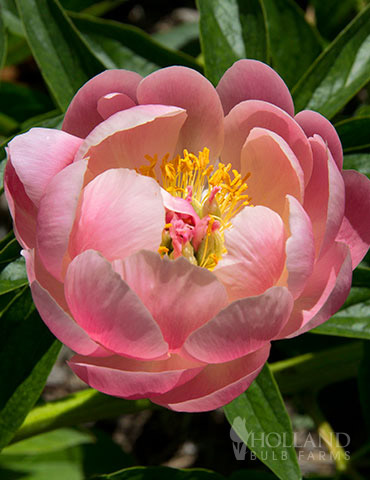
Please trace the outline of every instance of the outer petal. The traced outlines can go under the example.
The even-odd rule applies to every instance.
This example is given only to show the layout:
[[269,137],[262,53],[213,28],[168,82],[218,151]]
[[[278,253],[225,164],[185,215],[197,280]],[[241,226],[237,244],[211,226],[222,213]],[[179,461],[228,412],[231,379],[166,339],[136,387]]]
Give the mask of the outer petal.
[[90,358],[78,356],[74,356],[69,363],[73,371],[84,381],[94,388],[104,393],[115,396],[133,399],[144,398],[153,395],[164,393],[190,380],[200,372],[204,366],[198,362],[185,360],[175,355],[167,360],[144,362],[115,356],[107,358],[101,359]]
[[243,147],[241,155],[241,172],[243,177],[248,171],[251,175],[247,182],[248,184],[248,193],[252,198],[253,205],[263,205],[268,207],[281,214],[285,206],[285,198],[288,193],[302,202],[303,198],[304,181],[303,172],[296,157],[288,145],[281,137],[274,133],[261,128],[254,128],[250,133]]
[[265,207],[258,206],[254,207],[245,207],[233,220],[233,228],[225,231],[225,246],[228,253],[219,263],[213,272],[225,286],[231,301],[240,298],[260,294],[275,284],[281,275],[285,261],[285,231],[283,223],[279,215]]
[[191,265],[186,259],[182,258],[172,261],[165,259],[161,259],[159,255],[151,252],[143,251],[124,260],[122,274],[124,279],[136,293],[148,309],[160,327],[164,337],[172,351],[179,350],[190,333],[208,321],[215,315],[227,304],[227,296],[224,288],[214,275],[205,269]]
[[234,106],[243,101],[252,99],[265,101],[276,105],[284,110],[290,115],[294,116],[294,108],[293,101],[288,88],[280,76],[271,68],[267,65],[259,61],[253,60],[239,60],[233,64],[233,66],[227,70],[221,79],[217,87],[217,91],[221,99],[225,114],[226,116]]
[[65,280],[65,296],[70,309],[78,325],[86,331],[91,338],[117,354],[145,360],[156,358],[168,352],[168,345],[163,339],[160,329],[153,319],[151,315],[136,295],[112,268],[111,264],[96,252],[91,250],[83,253],[74,259],[68,268]]
[[313,111],[305,110],[298,113],[294,118],[303,129],[308,137],[314,136],[314,134],[320,135],[328,145],[330,150],[340,171],[342,169],[343,161],[343,155],[342,146],[338,135],[333,125],[323,116],[317,112]]
[[115,113],[132,107],[136,105],[136,104],[129,96],[122,93],[110,93],[98,99],[97,105],[97,109],[100,115],[104,120],[108,118]]
[[137,73],[125,70],[112,69],[101,73],[93,78],[81,87],[73,99],[66,113],[63,125],[63,130],[74,135],[84,138],[92,131],[94,127],[100,123],[102,119],[97,109],[98,100],[102,97],[110,93],[122,93],[131,98],[134,103],[136,103],[136,89],[142,77]]
[[268,343],[263,348],[244,357],[227,363],[214,365],[209,365],[192,380],[179,387],[172,390],[165,394],[151,397],[151,401],[176,411],[192,412],[196,412],[212,410],[220,407],[231,401],[246,390],[252,382],[257,376],[268,357],[270,346]]
[[176,152],[181,154],[184,148],[196,154],[205,147],[210,148],[210,157],[215,160],[220,154],[223,142],[223,112],[219,98],[212,84],[204,77],[194,70],[185,67],[175,66],[158,70],[142,80],[137,90],[137,96],[140,104],[153,104],[174,105],[185,109],[188,114],[188,118],[181,131]]
[[32,296],[38,311],[41,317],[47,326],[56,337],[63,343],[76,352],[85,355],[100,356],[109,355],[112,353],[108,352],[92,340],[84,330],[75,322],[71,316],[64,311],[44,288],[35,280],[31,285]]
[[355,268],[365,255],[370,245],[370,180],[363,175],[353,170],[343,171],[343,175],[345,186],[345,212],[344,219],[337,237],[338,241],[345,242],[350,248],[352,260],[352,268]]
[[159,162],[167,153],[172,158],[180,130],[186,118],[185,110],[175,107],[156,105],[135,106],[128,110],[116,113],[100,124],[93,130],[83,143],[76,156],[76,161],[85,158],[89,158],[89,169],[96,175],[111,168],[136,168],[148,163],[144,156],[149,155],[153,157],[158,156]]
[[222,154],[222,160],[226,163],[232,163],[233,167],[240,171],[240,156],[243,145],[251,130],[256,127],[261,127],[276,133],[286,141],[299,161],[304,173],[305,185],[309,181],[312,170],[312,154],[311,149],[304,132],[289,114],[275,105],[259,100],[250,100],[239,103],[235,106],[225,118],[225,142]]
[[197,360],[209,363],[223,363],[242,357],[261,348],[279,333],[289,318],[293,305],[293,298],[286,287],[272,287],[259,296],[241,299],[234,302],[223,310],[214,318],[191,334],[184,345],[184,350]]
[[70,165],[55,176],[49,184],[43,197],[40,206],[37,222],[37,244],[40,257],[47,270],[58,280],[63,281],[63,265],[67,251],[70,235],[75,217],[81,190],[87,169],[87,161],[81,161]]
[[79,212],[71,235],[69,251],[71,258],[86,250],[91,249],[99,251],[109,260],[125,257],[141,249],[158,250],[165,222],[165,212],[159,186],[153,179],[138,174],[134,171],[120,168],[108,170],[94,179],[84,188],[79,208]]
[[28,196],[33,202],[37,208],[38,207],[42,196],[47,186],[54,176],[73,161],[75,155],[82,142],[80,138],[75,137],[59,130],[43,128],[34,128],[27,132],[14,138],[9,144],[9,152],[12,164],[16,172],[18,177],[22,183]]

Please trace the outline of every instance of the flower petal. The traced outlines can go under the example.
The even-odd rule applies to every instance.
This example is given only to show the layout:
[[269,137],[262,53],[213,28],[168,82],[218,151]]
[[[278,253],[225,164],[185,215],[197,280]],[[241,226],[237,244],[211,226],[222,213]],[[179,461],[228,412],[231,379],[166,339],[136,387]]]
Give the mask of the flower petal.
[[119,168],[106,171],[95,178],[84,188],[70,242],[69,251],[71,258],[86,250],[91,249],[99,251],[109,260],[123,258],[141,249],[145,249],[157,251],[161,241],[165,220],[165,211],[159,185],[151,178],[142,176],[131,170]]
[[97,109],[98,100],[102,97],[110,93],[122,93],[126,95],[136,104],[136,88],[142,78],[139,74],[127,70],[119,69],[112,69],[103,72],[91,79],[78,90],[67,110],[62,129],[67,132],[82,138],[84,138],[103,120]]
[[144,106],[137,106],[121,112],[116,113],[100,124],[92,131],[83,143],[76,156],[76,161],[87,157],[89,161],[89,168],[95,176],[111,168],[138,168],[147,162],[145,155],[153,156],[158,155],[159,162],[167,153],[172,159],[175,149],[179,132],[186,118],[185,111],[177,107],[157,105],[146,105]]
[[239,103],[246,100],[262,100],[276,105],[284,110],[290,115],[294,116],[294,104],[288,88],[280,76],[274,70],[264,63],[256,60],[244,59],[236,62],[227,70],[221,79],[217,87],[217,91],[221,99],[225,114],[226,116],[232,108]]
[[320,135],[328,145],[328,146],[340,171],[342,169],[343,161],[343,154],[341,142],[334,126],[323,116],[317,112],[313,111],[305,110],[298,113],[295,117],[296,122],[301,126],[308,137],[312,137],[316,134]]
[[280,216],[273,211],[263,206],[246,207],[232,220],[233,228],[225,230],[225,247],[228,253],[219,263],[213,272],[221,282],[225,285],[230,301],[249,296],[261,294],[276,283],[282,272],[285,262],[285,229]]
[[252,199],[253,205],[264,205],[281,214],[285,206],[285,198],[288,193],[301,201],[303,200],[304,179],[302,169],[296,157],[286,142],[278,135],[268,130],[260,128],[254,128],[251,131],[243,147],[241,155],[241,170],[242,176],[248,173],[252,174],[247,181],[248,187],[247,193]]
[[176,411],[191,412],[197,412],[213,410],[222,406],[231,401],[246,390],[259,373],[268,357],[270,346],[269,343],[262,348],[242,358],[221,364],[209,365],[202,370],[196,377],[180,386],[164,394],[150,397],[151,401]]
[[362,259],[369,248],[370,240],[370,180],[363,175],[353,170],[343,171],[343,175],[345,186],[345,212],[343,222],[337,237],[337,241],[345,242],[350,248],[352,260],[352,268],[354,269]]
[[127,95],[120,93],[114,92],[116,93],[110,93],[99,98],[97,105],[97,109],[100,115],[104,120],[108,118],[115,113],[132,107],[137,104]]
[[214,318],[191,334],[184,344],[184,350],[194,358],[207,363],[224,363],[242,357],[261,348],[279,333],[287,321],[291,313],[294,299],[286,287],[272,287],[259,296],[244,298],[234,302],[217,314]]
[[76,374],[84,381],[92,387],[104,393],[115,396],[132,399],[145,398],[149,396],[164,393],[172,389],[177,386],[189,381],[203,369],[203,365],[198,362],[189,361],[175,355],[166,360],[154,361],[146,362],[114,356],[107,358],[92,358],[77,356],[72,357],[69,365]]
[[170,351],[179,350],[190,333],[208,321],[227,305],[227,296],[224,288],[214,275],[206,269],[194,266],[183,257],[173,261],[165,258],[161,259],[159,255],[148,251],[143,251],[124,260],[123,265],[122,277],[130,287],[139,297],[148,309],[160,327],[164,337],[169,345]]
[[168,345],[163,339],[160,329],[147,309],[137,296],[112,268],[111,264],[97,252],[89,250],[76,257],[69,265],[65,280],[65,296],[70,309],[78,325],[85,330],[92,339],[117,354],[145,360],[156,358],[167,353]]
[[220,154],[223,142],[223,113],[220,100],[212,84],[201,74],[189,68],[177,66],[160,69],[142,80],[137,89],[137,97],[140,104],[153,104],[174,105],[185,109],[188,117],[180,133],[177,149],[177,153],[182,154],[184,148],[196,154],[205,147],[209,147],[211,159],[216,159]]
[[68,165],[72,163],[76,153],[82,142],[80,138],[68,134],[59,130],[43,128],[32,128],[29,132],[16,136],[9,144],[9,152],[12,164],[28,196],[38,208],[42,196],[47,186],[55,175]]
[[240,103],[235,106],[225,118],[225,141],[222,153],[222,161],[225,163],[232,163],[233,167],[240,171],[240,156],[243,145],[251,130],[256,127],[261,127],[276,133],[286,141],[296,156],[304,172],[305,184],[308,182],[312,171],[312,154],[311,149],[305,134],[299,125],[295,122],[293,118],[283,110],[273,104],[258,100],[249,100]]

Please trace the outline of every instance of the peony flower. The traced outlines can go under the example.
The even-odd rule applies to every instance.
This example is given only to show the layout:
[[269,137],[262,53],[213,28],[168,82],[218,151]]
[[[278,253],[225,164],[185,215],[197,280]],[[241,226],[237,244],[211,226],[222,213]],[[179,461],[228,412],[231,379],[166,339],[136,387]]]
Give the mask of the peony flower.
[[370,181],[355,171],[342,171],[342,148],[334,127],[318,113],[304,110],[295,116],[291,95],[281,78],[267,65],[253,60],[240,60],[225,73],[216,89],[200,73],[184,67],[168,67],[143,78],[126,70],[109,70],[92,79],[77,92],[66,113],[62,131],[36,127],[10,141],[5,176],[5,187],[17,237],[23,248],[33,298],[42,318],[55,336],[77,353],[69,363],[74,372],[89,385],[105,393],[129,399],[146,398],[171,409],[182,411],[205,411],[224,405],[246,390],[268,358],[271,340],[298,335],[326,321],[343,303],[350,289],[352,270],[362,259],[370,243]]

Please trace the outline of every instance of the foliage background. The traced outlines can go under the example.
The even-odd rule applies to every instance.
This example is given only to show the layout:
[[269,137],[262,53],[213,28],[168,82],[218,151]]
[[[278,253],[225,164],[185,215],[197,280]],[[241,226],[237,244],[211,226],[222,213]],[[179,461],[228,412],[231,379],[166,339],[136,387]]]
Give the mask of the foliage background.
[[[365,259],[355,272],[350,296],[341,310],[327,323],[296,339],[274,342],[270,363],[246,393],[221,410],[205,414],[180,414],[157,408],[146,401],[127,401],[110,398],[91,389],[74,392],[83,387],[68,376],[62,366],[68,353],[64,349],[57,362],[61,346],[43,324],[33,306],[19,245],[10,230],[0,242],[0,449],[0,477],[5,480],[27,479],[32,480],[100,478],[123,479],[209,479],[232,478],[296,480],[304,474],[305,478],[347,478],[358,480],[369,478],[370,388],[370,258]],[[321,112],[336,125],[345,153],[344,168],[354,168],[370,176],[370,7],[367,0],[243,0],[153,1],[113,0],[2,0],[0,6],[0,142],[1,173],[5,165],[5,146],[11,137],[34,126],[60,128],[64,112],[77,89],[92,76],[107,68],[128,68],[145,75],[159,68],[175,64],[185,65],[201,71],[215,84],[226,69],[238,58],[254,58],[267,62],[277,70],[292,91],[297,111],[308,108]],[[235,460],[230,436],[230,422],[259,460]],[[262,448],[251,442],[248,433],[265,434],[271,432],[287,433],[288,445]],[[343,449],[333,432],[346,432],[351,443]],[[4,234],[11,228],[6,208],[1,215]],[[293,429],[296,434],[298,460],[293,444]],[[321,439],[326,439],[327,447],[315,448]],[[246,418],[246,431],[238,421],[237,417]],[[321,450],[326,452],[323,460],[318,454]],[[56,361],[52,376],[47,379]]]

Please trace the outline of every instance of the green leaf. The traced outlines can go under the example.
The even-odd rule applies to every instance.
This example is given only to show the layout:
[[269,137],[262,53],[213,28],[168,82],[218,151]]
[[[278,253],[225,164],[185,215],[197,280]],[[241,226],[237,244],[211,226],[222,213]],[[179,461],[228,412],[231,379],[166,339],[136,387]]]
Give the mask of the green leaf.
[[357,12],[357,5],[359,4],[358,0],[347,0],[338,2],[338,0],[310,0],[315,9],[315,15],[318,28],[323,36],[331,40],[353,19]]
[[70,17],[91,49],[97,57],[106,68],[123,68],[133,70],[143,75],[146,75],[161,67],[169,66],[174,64],[187,66],[199,70],[201,69],[194,59],[187,55],[167,49],[154,40],[138,28],[109,20],[104,20],[82,14],[70,13]]
[[179,470],[168,467],[133,467],[114,473],[100,476],[95,478],[110,480],[225,480],[225,477],[205,469],[184,469]]
[[235,61],[244,58],[251,58],[267,62],[269,55],[269,49],[266,23],[263,8],[259,0],[251,0],[247,2],[240,0],[197,0],[198,9],[200,13],[200,37],[205,66],[205,74],[212,83],[216,85],[223,74]]
[[366,265],[365,265],[363,261],[354,271],[353,274],[352,284],[353,286],[362,287],[368,287],[370,284],[370,267]]
[[19,37],[24,37],[24,32],[21,20],[19,18],[16,5],[14,0],[2,0],[1,4],[1,8],[4,22],[5,26],[9,32]]
[[354,169],[364,174],[370,179],[370,154],[356,154],[344,155],[343,168],[346,169]]
[[179,50],[183,47],[188,43],[193,41],[199,39],[199,26],[198,22],[187,22],[177,25],[167,30],[162,31],[152,34],[152,38],[153,38],[160,43],[166,47]]
[[21,257],[9,264],[1,271],[0,276],[0,295],[4,294],[11,291],[15,290],[23,286],[28,285],[28,281],[24,257]]
[[364,149],[370,147],[370,140],[369,136],[370,126],[370,114],[369,116],[357,117],[344,120],[335,124],[335,127],[339,136],[341,140],[344,152],[346,152]]
[[7,37],[4,23],[3,19],[3,15],[2,6],[0,6],[0,70],[3,68],[5,61],[7,49]]
[[53,336],[35,311],[29,289],[26,289],[2,316],[0,324],[0,380],[2,387],[0,391],[0,449],[7,445],[22,423],[28,412],[32,408],[39,397],[51,369],[58,355],[61,345]]
[[294,88],[292,92],[297,112],[304,109],[316,110],[330,119],[370,80],[370,51],[369,47],[370,37],[370,4],[349,24],[316,60]]
[[310,66],[322,50],[321,42],[318,33],[306,21],[304,17],[304,13],[294,0],[263,0],[263,4],[266,12],[266,17],[270,42],[270,46],[273,68],[280,74],[287,84],[289,88],[293,87]]
[[368,438],[370,438],[370,412],[369,408],[370,402],[370,384],[369,380],[370,376],[370,342],[364,342],[363,358],[360,365],[358,378],[359,394],[363,414],[366,424],[367,428]]
[[19,258],[21,248],[16,239],[13,237],[5,246],[0,249],[0,264],[7,263],[8,263],[18,258]]
[[294,441],[291,423],[279,390],[267,363],[259,375],[246,392],[224,407],[225,414],[235,433],[263,463],[267,466],[282,480],[289,480],[302,479],[294,447]]
[[30,47],[46,82],[57,103],[64,112],[78,88],[93,76],[104,70],[104,66],[92,53],[86,45],[73,25],[61,8],[57,0],[17,0],[17,5],[23,22]]

